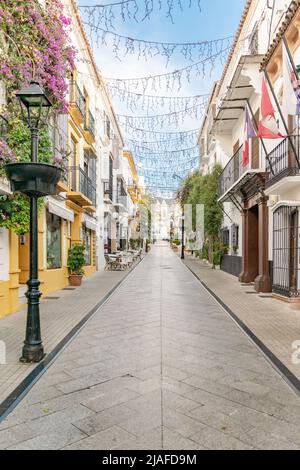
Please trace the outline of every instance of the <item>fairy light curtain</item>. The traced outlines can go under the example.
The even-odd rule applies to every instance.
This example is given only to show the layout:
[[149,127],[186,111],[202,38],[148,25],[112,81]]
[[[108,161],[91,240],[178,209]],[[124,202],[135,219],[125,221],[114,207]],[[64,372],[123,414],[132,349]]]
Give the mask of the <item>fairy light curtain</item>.
[[[153,194],[173,197],[180,183],[177,177],[182,178],[198,167],[199,151],[197,143],[200,123],[208,104],[209,96],[205,94],[197,94],[179,93],[187,85],[205,78],[208,74],[211,76],[218,62],[223,65],[231,46],[232,36],[195,42],[164,42],[123,35],[115,29],[121,18],[123,22],[131,21],[140,22],[151,19],[158,11],[162,13],[173,22],[179,12],[196,5],[200,6],[200,0],[104,0],[100,4],[80,6],[82,17],[93,46],[100,47],[107,46],[112,52],[111,56],[120,61],[130,55],[134,55],[137,60],[150,60],[158,55],[166,59],[166,68],[171,58],[182,58],[192,63],[172,71],[138,77],[119,78],[104,76],[104,80],[111,97],[122,105],[121,112],[117,115],[126,143],[126,147],[133,152],[139,175],[143,177],[146,186]],[[189,130],[181,130],[188,125],[188,121],[195,121],[197,127]]]
[[138,60],[142,58],[146,60],[155,56],[160,55],[166,58],[166,65],[173,55],[180,54],[186,59],[192,61],[203,59],[207,59],[215,55],[219,55],[224,49],[228,49],[232,40],[232,36],[228,37],[205,41],[193,42],[163,42],[146,40],[122,35],[115,32],[96,25],[87,21],[82,21],[87,28],[92,41],[95,41],[97,47],[104,46],[108,46],[107,40],[110,38],[112,42],[112,50],[114,57],[120,60],[130,54],[137,55]]
[[173,71],[160,74],[156,74],[142,77],[122,78],[104,77],[107,86],[113,87],[125,92],[130,92],[133,90],[140,89],[144,94],[148,91],[156,92],[163,89],[167,91],[175,91],[179,92],[181,90],[183,82],[188,83],[193,79],[205,78],[207,72],[211,75],[218,59],[222,65],[226,59],[231,46],[227,44],[224,48],[213,54],[199,61],[187,66],[177,69]]
[[132,0],[118,0],[104,4],[100,3],[96,5],[79,5],[79,7],[88,19],[89,23],[93,22],[93,24],[98,25],[104,24],[107,27],[114,28],[114,23],[117,19],[121,18],[124,23],[127,20],[133,20],[137,22],[142,22],[149,18],[150,20],[152,14],[158,12],[163,13],[173,24],[176,11],[182,11],[186,8],[191,8],[195,2],[201,12],[201,4],[200,0],[146,0],[142,1]]

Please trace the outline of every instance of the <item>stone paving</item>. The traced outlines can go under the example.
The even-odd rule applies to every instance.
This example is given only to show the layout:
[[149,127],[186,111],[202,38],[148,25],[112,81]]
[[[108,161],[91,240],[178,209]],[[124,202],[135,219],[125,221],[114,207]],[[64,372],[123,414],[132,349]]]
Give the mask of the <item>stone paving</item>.
[[186,256],[185,262],[190,269],[224,302],[273,353],[300,381],[300,364],[293,364],[292,355],[295,351],[292,346],[295,341],[300,341],[300,303],[289,303],[273,298],[271,294],[259,294],[255,292],[253,285],[244,285],[239,283],[237,278],[229,274],[219,270],[214,270],[204,262],[196,259],[190,256]]
[[86,325],[5,421],[0,424],[0,449],[145,449],[149,450],[237,449],[300,449],[300,400],[238,327],[167,246],[156,246],[109,300]]
[[[93,275],[89,278],[83,280],[82,286],[68,290],[64,289],[48,295],[48,300],[42,300],[40,310],[42,335],[44,347],[47,353],[51,352],[54,348],[89,312],[126,274],[126,272],[114,271],[109,272],[100,272]],[[0,365],[0,403],[4,400],[35,367],[37,365],[21,364],[19,360],[25,335],[26,319],[27,309],[22,310],[9,316],[5,317],[0,320],[0,340],[4,340],[6,344],[6,365]]]

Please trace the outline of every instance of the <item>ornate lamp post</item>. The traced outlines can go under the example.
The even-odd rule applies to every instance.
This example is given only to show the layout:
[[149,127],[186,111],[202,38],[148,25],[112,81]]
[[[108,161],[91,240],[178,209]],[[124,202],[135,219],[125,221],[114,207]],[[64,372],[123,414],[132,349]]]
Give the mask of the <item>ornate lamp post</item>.
[[39,362],[45,355],[41,337],[39,303],[41,294],[39,290],[40,282],[38,276],[38,198],[50,194],[55,194],[56,190],[56,185],[60,178],[61,174],[61,170],[51,165],[38,163],[38,140],[39,128],[41,121],[47,118],[51,105],[50,101],[43,90],[37,82],[31,82],[29,86],[21,89],[17,94],[21,106],[22,118],[30,130],[31,136],[31,163],[17,163],[6,165],[6,171],[11,181],[13,191],[25,193],[30,199],[30,262],[29,279],[27,283],[28,289],[26,296],[28,301],[26,333],[24,344],[20,361],[28,363],[35,362]]

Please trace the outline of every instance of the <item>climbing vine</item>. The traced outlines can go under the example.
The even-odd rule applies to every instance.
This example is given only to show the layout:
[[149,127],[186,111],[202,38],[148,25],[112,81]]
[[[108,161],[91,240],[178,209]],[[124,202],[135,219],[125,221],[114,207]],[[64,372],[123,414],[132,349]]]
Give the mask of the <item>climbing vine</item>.
[[[72,45],[70,37],[70,28],[71,20],[64,15],[64,7],[60,0],[45,0],[43,7],[38,0],[0,0],[0,90],[5,97],[5,106],[1,106],[1,112],[9,123],[6,134],[0,136],[0,177],[5,175],[4,164],[20,161],[30,161],[30,131],[21,119],[19,106],[14,94],[22,87],[29,85],[31,80],[36,80],[41,84],[52,102],[54,113],[65,113],[68,109],[67,93],[68,89],[68,77],[73,69],[76,51]],[[26,233],[29,229],[29,200],[24,195],[0,196],[0,225],[12,230],[17,233]],[[53,156],[51,139],[49,133],[49,126],[45,125],[40,131],[39,140],[39,161],[63,167],[63,163]],[[38,205],[43,206],[42,199]]]

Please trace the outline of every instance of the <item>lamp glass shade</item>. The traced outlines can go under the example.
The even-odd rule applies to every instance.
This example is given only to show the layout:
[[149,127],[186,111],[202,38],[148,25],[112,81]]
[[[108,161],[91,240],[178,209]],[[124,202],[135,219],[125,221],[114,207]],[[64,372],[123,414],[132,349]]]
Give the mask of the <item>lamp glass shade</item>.
[[33,107],[51,107],[52,105],[49,99],[41,86],[36,82],[32,81],[29,86],[21,89],[16,95],[22,103],[27,109]]

